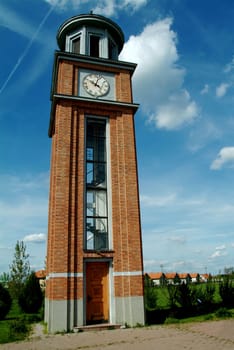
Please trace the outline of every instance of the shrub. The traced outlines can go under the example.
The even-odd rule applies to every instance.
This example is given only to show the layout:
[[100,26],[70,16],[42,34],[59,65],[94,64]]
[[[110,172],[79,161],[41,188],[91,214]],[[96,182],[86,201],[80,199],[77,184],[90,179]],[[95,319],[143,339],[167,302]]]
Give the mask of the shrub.
[[170,311],[169,309],[165,309],[149,310],[146,309],[146,321],[148,325],[155,324],[163,324],[165,321],[170,315]]
[[178,305],[178,290],[177,286],[169,284],[167,287],[168,295],[168,304],[171,309],[175,309]]
[[208,282],[204,285],[200,286],[197,291],[197,299],[199,300],[200,306],[199,304],[200,308],[201,309],[205,311],[208,312],[212,310],[214,305],[215,286],[215,284],[211,282]]
[[164,323],[165,324],[176,324],[180,322],[177,318],[171,317],[167,317]]
[[5,318],[5,317],[8,313],[11,307],[12,301],[10,294],[7,289],[2,286],[2,284],[0,284],[0,318],[1,320]]
[[221,318],[232,317],[232,312],[226,308],[224,307],[220,308],[215,312],[215,314],[216,316]]
[[26,282],[21,291],[18,299],[19,305],[24,312],[29,313],[37,313],[41,307],[42,306],[43,296],[38,279],[36,277],[34,272],[32,272],[26,281]]
[[12,320],[10,323],[10,333],[13,334],[23,334],[27,333],[28,329],[28,325],[27,321],[23,318],[19,318],[19,319]]
[[228,277],[230,276],[226,276],[222,282],[220,283],[219,290],[220,295],[224,306],[233,306],[234,304],[234,287],[232,284],[232,280]]
[[179,304],[182,308],[186,308],[188,310],[192,308],[192,307],[196,302],[196,296],[195,289],[190,286],[190,285],[183,283],[182,284],[178,286],[177,300]]
[[148,276],[145,276],[144,284],[145,288],[145,305],[146,309],[151,310],[155,309],[157,306],[157,293],[156,288],[153,284],[151,280]]

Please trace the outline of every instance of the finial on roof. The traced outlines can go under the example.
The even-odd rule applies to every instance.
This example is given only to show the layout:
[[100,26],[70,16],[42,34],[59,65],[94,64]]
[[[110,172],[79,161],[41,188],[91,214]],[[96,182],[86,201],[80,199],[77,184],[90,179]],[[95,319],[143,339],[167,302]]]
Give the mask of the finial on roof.
[[93,15],[93,10],[90,10],[90,14]]

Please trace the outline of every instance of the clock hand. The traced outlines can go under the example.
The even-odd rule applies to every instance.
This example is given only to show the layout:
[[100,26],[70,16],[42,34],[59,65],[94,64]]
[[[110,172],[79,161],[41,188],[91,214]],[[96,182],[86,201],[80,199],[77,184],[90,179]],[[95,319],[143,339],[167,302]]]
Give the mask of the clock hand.
[[103,76],[99,76],[98,78],[97,76],[97,82],[96,80],[95,86],[100,87],[98,88],[102,87],[98,84],[98,82],[102,77]]
[[91,84],[100,88],[101,87],[97,84],[97,80],[95,83],[93,80],[89,79],[89,80]]

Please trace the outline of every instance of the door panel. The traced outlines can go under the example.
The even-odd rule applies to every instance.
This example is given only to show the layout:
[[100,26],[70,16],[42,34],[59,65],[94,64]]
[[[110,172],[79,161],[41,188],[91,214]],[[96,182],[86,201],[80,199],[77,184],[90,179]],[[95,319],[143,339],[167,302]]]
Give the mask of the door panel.
[[97,323],[108,322],[109,316],[109,304],[108,281],[109,263],[105,262],[91,262],[86,264],[86,323],[88,324]]

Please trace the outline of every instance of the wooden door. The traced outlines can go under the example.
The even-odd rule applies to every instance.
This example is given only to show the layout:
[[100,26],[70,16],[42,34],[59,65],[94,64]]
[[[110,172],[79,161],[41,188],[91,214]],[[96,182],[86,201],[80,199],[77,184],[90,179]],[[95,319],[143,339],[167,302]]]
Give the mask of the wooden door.
[[108,281],[109,263],[105,262],[90,262],[86,264],[86,323],[89,324],[101,323],[108,322],[109,316],[109,286]]

